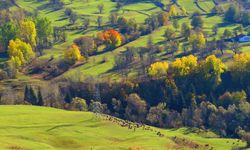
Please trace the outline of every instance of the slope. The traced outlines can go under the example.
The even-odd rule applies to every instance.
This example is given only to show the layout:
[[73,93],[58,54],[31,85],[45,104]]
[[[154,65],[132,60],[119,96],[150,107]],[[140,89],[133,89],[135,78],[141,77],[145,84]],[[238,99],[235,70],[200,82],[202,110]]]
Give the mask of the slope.
[[[216,149],[230,149],[235,145],[232,143],[236,143],[240,146],[244,146],[244,142],[236,142],[240,140],[232,139],[220,139],[213,136],[209,138],[205,138],[203,134],[198,134],[189,129],[167,130],[159,129],[152,127],[147,127],[151,130],[145,130],[141,128],[135,130],[130,130],[126,127],[119,126],[115,121],[111,121],[109,116],[98,115],[88,112],[73,112],[44,107],[24,106],[0,106],[0,149],[62,149],[60,150],[67,149],[67,150],[74,149],[103,149],[101,150],[139,148],[159,150],[162,149],[193,149],[198,145],[199,149],[205,149],[212,147]],[[161,137],[155,133],[160,132],[165,136]],[[211,133],[206,133],[206,136],[214,134]]]

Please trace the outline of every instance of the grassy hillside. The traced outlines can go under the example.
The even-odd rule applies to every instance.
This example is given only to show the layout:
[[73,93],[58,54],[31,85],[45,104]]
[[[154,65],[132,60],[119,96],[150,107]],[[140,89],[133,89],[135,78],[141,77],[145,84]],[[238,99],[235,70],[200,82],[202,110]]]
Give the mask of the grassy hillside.
[[[52,23],[52,26],[57,27],[81,27],[86,19],[90,19],[90,27],[86,30],[77,29],[65,32],[67,33],[67,41],[63,43],[57,43],[51,48],[44,51],[44,55],[38,58],[38,60],[45,61],[49,59],[53,56],[55,62],[63,58],[63,52],[73,41],[73,40],[82,36],[95,36],[97,32],[102,31],[107,26],[109,26],[109,17],[112,12],[114,12],[128,19],[135,19],[138,24],[144,23],[145,19],[152,15],[153,15],[162,10],[166,10],[168,5],[172,5],[172,1],[168,0],[160,1],[166,6],[162,8],[149,1],[138,2],[138,3],[127,4],[118,9],[116,6],[117,3],[110,0],[102,0],[88,1],[76,0],[72,1],[68,0],[63,0],[64,4],[64,9],[55,10],[50,6],[48,0],[41,1],[29,0],[17,0],[17,5],[25,10],[29,12],[37,12],[40,16],[48,18]],[[110,52],[110,51],[89,57],[88,62],[78,67],[70,69],[61,76],[72,79],[72,76],[81,76],[83,79],[88,76],[101,77],[110,77],[113,79],[118,79],[122,76],[120,73],[113,70],[114,64],[114,60],[120,52],[131,46],[137,47],[146,46],[148,37],[151,36],[155,45],[164,45],[166,42],[163,36],[166,28],[165,26],[153,31],[150,35],[142,36],[136,40],[128,43]],[[196,4],[194,0],[178,0],[178,3],[175,5],[180,12],[180,8],[187,10],[187,17],[181,18],[177,18],[180,26],[184,22],[190,23],[191,21],[190,16],[196,11],[203,13],[204,25],[203,31],[206,32],[208,40],[216,39],[220,39],[225,29],[233,30],[239,26],[239,24],[226,24],[223,19],[223,15],[220,14],[214,15],[209,14],[216,5],[213,0],[209,0],[197,1]],[[69,8],[78,15],[78,21],[73,25],[69,22],[69,17],[65,16],[64,12],[66,8]],[[161,53],[156,55],[157,60],[165,60],[172,61],[174,57],[171,55],[165,55],[165,53]],[[233,54],[232,50],[228,50],[222,58],[224,60],[229,62]],[[103,16],[103,29],[98,28],[97,21],[98,16]],[[249,44],[244,44],[241,51],[245,53],[249,53]],[[135,68],[127,69],[128,75],[136,75],[136,66]],[[98,14],[98,10],[97,5],[104,4],[104,10],[102,14]],[[214,25],[218,25],[218,35],[213,35],[212,29]],[[184,52],[182,50],[175,54],[176,58]],[[177,38],[180,34],[180,27],[176,32]],[[17,9],[17,6],[13,6],[11,10]],[[188,43],[181,42],[180,45],[184,45]],[[217,51],[214,51],[215,54],[221,54]],[[100,51],[104,48],[103,47],[99,47]],[[246,26],[245,31],[248,30]]]
[[[237,139],[226,139],[214,138],[217,136],[209,132],[198,132],[194,133],[189,129],[183,128],[176,130],[164,130],[151,127],[153,131],[145,130],[141,128],[134,130],[130,130],[126,127],[122,127],[111,121],[105,120],[105,117],[97,116],[89,112],[72,112],[50,108],[29,106],[0,106],[0,149],[37,149],[35,150],[44,149],[63,149],[67,150],[74,149],[89,150],[102,149],[100,150],[139,148],[158,150],[167,149],[194,149],[193,145],[199,145],[199,149],[208,149],[205,145],[219,150],[224,149],[230,149],[236,145],[241,146],[246,145],[242,142],[237,142]],[[164,137],[160,137],[155,133],[159,131],[164,135]]]

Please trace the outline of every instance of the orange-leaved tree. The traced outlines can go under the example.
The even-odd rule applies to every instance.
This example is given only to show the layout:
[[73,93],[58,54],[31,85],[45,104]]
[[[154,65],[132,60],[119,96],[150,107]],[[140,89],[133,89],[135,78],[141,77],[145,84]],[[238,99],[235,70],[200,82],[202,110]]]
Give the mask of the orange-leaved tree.
[[97,35],[100,40],[105,44],[107,48],[114,48],[120,46],[122,43],[122,38],[121,34],[117,31],[113,29],[108,29],[108,30],[101,32],[97,33],[99,34]]

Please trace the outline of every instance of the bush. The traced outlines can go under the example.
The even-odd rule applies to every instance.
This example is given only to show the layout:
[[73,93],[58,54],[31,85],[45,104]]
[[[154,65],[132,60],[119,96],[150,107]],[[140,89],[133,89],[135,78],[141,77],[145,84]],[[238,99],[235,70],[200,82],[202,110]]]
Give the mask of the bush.
[[69,109],[71,110],[82,111],[88,111],[88,106],[86,102],[87,101],[78,97],[76,97],[74,98],[73,99],[69,105]]

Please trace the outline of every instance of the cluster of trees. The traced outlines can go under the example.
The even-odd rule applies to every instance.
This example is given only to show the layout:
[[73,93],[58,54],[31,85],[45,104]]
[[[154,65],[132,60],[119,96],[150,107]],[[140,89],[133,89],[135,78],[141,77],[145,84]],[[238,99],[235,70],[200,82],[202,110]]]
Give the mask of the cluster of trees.
[[86,99],[86,104],[91,105],[95,102],[98,112],[107,113],[124,119],[128,119],[133,121],[142,122],[161,127],[174,128],[185,126],[196,127],[204,129],[209,128],[214,129],[224,137],[242,137],[242,139],[247,140],[250,131],[249,126],[250,113],[249,86],[250,81],[248,77],[249,73],[250,58],[249,54],[236,54],[231,66],[227,68],[220,59],[213,55],[209,56],[204,60],[199,61],[198,58],[192,55],[182,57],[177,59],[173,63],[161,62],[156,62],[149,66],[148,71],[149,76],[132,80],[125,80],[119,83],[101,82],[90,82],[94,80],[88,80],[82,83],[70,83],[69,87],[64,87],[65,101],[70,104],[74,97],[80,97]]
[[37,51],[41,56],[42,54],[42,50],[52,45],[52,41],[51,37],[52,33],[51,23],[45,18],[37,18],[33,19],[31,18],[29,19],[15,20],[6,22],[1,25],[0,26],[0,43],[2,44],[1,51],[5,52],[9,52],[8,53],[10,59],[10,63],[13,63],[16,69],[18,69],[32,61],[35,57]]
[[[1,71],[1,75],[7,77],[11,78],[16,76],[17,71],[21,69],[28,64],[35,58],[37,54],[42,56],[43,52],[43,49],[51,47],[53,42],[52,35],[52,29],[51,22],[46,18],[39,17],[39,16],[34,14],[28,13],[21,9],[18,9],[14,11],[10,11],[7,9],[3,9],[5,10],[0,10],[0,49],[1,53],[6,53],[9,58],[9,61],[5,62],[3,69]],[[8,76],[3,75],[7,74]]]
[[121,40],[123,40],[121,34],[115,30],[113,29],[109,29],[102,32],[99,32],[97,35],[98,40],[102,42],[101,43],[105,44],[107,49],[113,49],[121,45],[123,41]]
[[[1,34],[3,38],[1,38],[1,42],[4,43],[4,48],[8,47],[8,53],[11,61],[17,69],[22,66],[30,62],[35,56],[34,50],[37,44],[36,42],[37,34],[35,23],[32,21],[26,20],[18,22],[21,24],[18,27],[14,22],[9,22],[3,25],[1,29]],[[6,29],[10,29],[11,30],[6,30]]]
[[64,4],[62,0],[49,0],[49,4],[53,6],[52,8],[56,10],[62,9],[64,6]]
[[250,14],[249,12],[244,10],[243,8],[238,5],[231,5],[226,11],[224,16],[224,20],[231,23],[242,23],[244,25],[250,25]]
[[27,86],[26,84],[24,94],[24,101],[30,104],[39,106],[43,106],[44,104],[43,97],[41,92],[41,88],[39,87],[37,91],[37,94],[35,91],[33,87],[31,86]]
[[15,4],[15,0],[6,1],[4,0],[2,1],[0,1],[0,9],[6,9],[14,5]]

